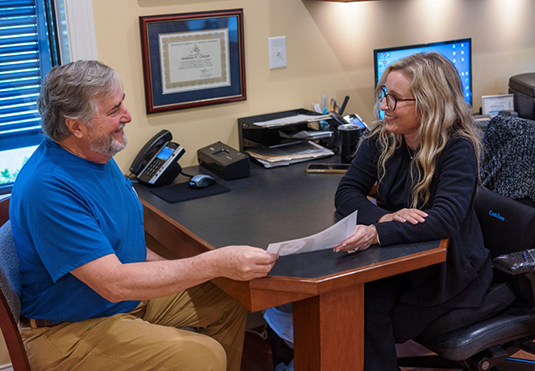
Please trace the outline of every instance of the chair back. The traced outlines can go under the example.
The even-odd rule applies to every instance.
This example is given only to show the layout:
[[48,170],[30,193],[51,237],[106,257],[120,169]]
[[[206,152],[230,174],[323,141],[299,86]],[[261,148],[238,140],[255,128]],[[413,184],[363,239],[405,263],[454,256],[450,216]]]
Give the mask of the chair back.
[[475,206],[476,213],[482,229],[485,247],[490,250],[493,258],[505,254],[535,248],[535,209],[519,202],[508,198],[480,186],[476,199]]
[[9,197],[0,200],[0,226],[1,226],[6,223],[9,219],[9,207],[10,199]]
[[[505,197],[480,186],[476,200],[475,207],[482,230],[485,245],[490,251],[493,259],[501,255],[507,255],[528,250],[535,249],[535,208]],[[516,296],[524,302],[531,305],[535,303],[535,277],[533,273],[513,275],[501,272],[500,264],[495,259],[494,266],[498,268],[494,270],[493,282],[509,282],[513,285]]]
[[19,263],[12,235],[11,222],[8,220],[0,229],[0,288],[8,304],[13,316],[13,318],[19,320],[21,306],[20,301],[21,279],[19,271]]
[[17,254],[15,248],[8,211],[9,199],[0,201],[0,221],[7,220],[0,228],[0,327],[6,343],[14,371],[19,371],[30,370],[28,359],[18,328],[18,321],[20,314],[20,296],[21,279],[19,271],[19,263]]

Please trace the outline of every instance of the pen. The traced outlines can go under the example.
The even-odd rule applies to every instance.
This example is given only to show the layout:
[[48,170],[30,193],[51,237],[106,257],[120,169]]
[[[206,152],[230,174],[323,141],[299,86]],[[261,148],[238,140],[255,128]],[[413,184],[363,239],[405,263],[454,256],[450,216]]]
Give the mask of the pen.
[[344,100],[339,112],[340,114],[341,115],[342,115],[348,102],[349,98],[349,96],[346,96],[344,99]]
[[[327,129],[327,124],[325,120],[321,120],[320,123],[321,130],[323,130]],[[323,112],[324,115],[328,113],[327,107],[324,107]]]

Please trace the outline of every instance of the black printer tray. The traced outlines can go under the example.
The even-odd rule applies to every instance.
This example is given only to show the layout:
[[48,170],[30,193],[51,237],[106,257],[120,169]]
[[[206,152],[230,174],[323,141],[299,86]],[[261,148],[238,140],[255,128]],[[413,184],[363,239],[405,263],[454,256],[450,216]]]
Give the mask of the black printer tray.
[[283,138],[279,135],[281,131],[290,134],[305,130],[312,131],[308,126],[308,122],[302,122],[280,126],[268,127],[263,127],[253,124],[256,122],[260,122],[278,119],[280,118],[302,114],[307,115],[321,115],[312,111],[304,109],[296,109],[242,118],[238,118],[238,129],[239,135],[240,151],[246,151],[247,148],[273,148],[297,143],[301,140]]

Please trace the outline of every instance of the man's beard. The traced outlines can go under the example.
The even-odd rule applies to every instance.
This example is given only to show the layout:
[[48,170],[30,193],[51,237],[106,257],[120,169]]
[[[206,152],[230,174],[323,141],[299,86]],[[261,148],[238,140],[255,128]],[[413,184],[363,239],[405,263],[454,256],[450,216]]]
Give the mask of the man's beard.
[[[106,137],[102,137],[91,140],[90,146],[91,150],[105,156],[113,157],[116,154],[125,148],[127,143],[127,138],[123,131],[123,143],[116,140],[113,136],[113,134]],[[124,123],[122,126],[119,126],[118,131],[125,127]]]

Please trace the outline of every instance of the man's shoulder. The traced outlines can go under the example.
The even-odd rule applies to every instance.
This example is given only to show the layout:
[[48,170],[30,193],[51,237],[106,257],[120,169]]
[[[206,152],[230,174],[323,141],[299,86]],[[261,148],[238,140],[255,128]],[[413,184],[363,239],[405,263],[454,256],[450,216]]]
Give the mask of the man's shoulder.
[[30,190],[35,192],[43,187],[47,188],[50,185],[56,184],[57,170],[63,162],[60,154],[55,148],[50,146],[46,139],[34,152],[32,155],[24,165],[18,175],[13,188],[13,192]]
[[12,202],[28,205],[37,206],[42,204],[46,204],[53,199],[60,199],[65,200],[70,197],[76,197],[78,190],[83,183],[88,170],[84,168],[83,164],[73,164],[69,163],[69,155],[67,154],[53,142],[45,140],[36,150],[21,170],[15,182],[12,192]]

